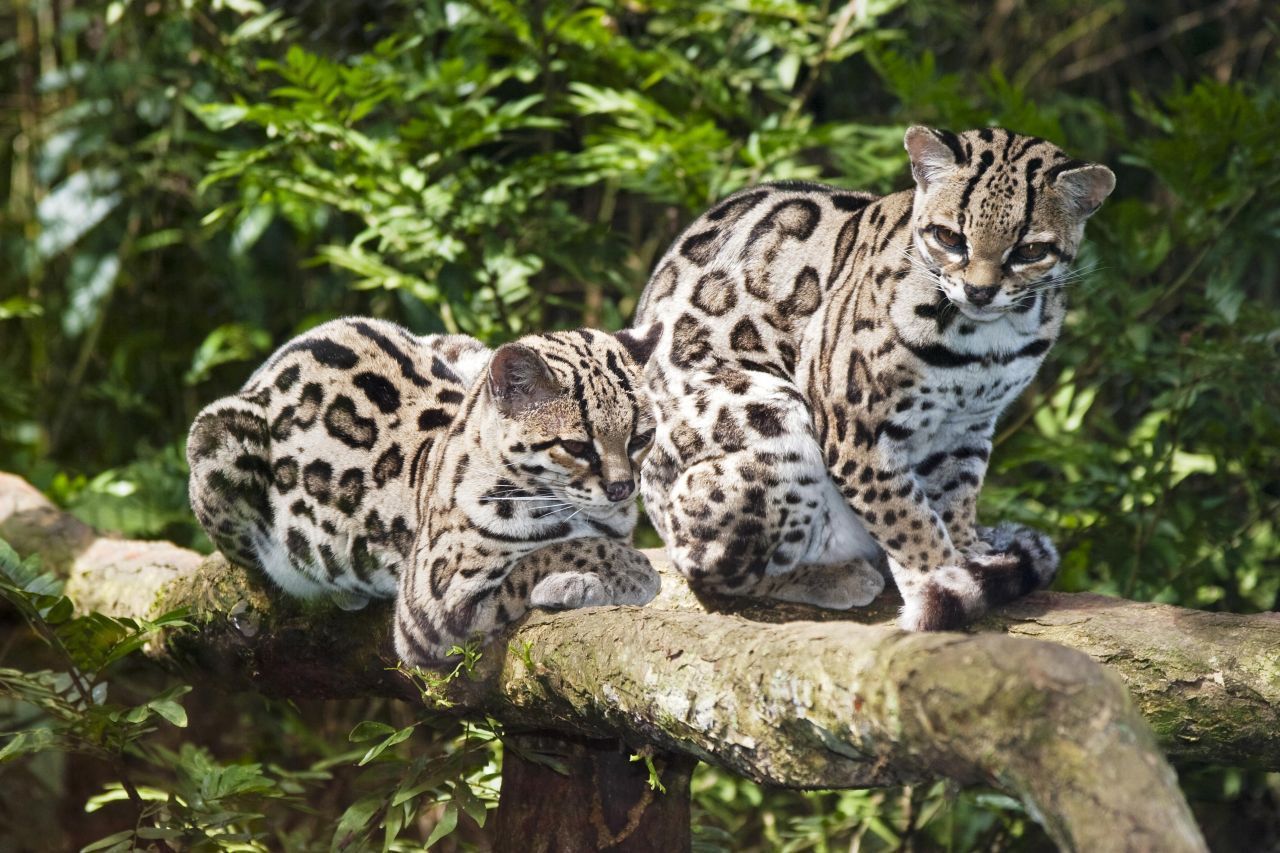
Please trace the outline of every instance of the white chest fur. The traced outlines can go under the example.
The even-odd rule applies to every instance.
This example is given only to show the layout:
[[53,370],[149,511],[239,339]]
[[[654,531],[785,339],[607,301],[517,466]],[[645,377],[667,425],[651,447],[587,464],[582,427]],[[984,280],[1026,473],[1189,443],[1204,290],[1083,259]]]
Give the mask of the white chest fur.
[[911,431],[911,436],[901,444],[912,464],[945,446],[960,444],[968,438],[987,438],[1000,414],[1018,397],[1034,376],[1048,347],[1035,311],[984,324],[954,323],[934,340],[960,363],[927,364],[916,386],[901,393],[890,420],[895,425]]

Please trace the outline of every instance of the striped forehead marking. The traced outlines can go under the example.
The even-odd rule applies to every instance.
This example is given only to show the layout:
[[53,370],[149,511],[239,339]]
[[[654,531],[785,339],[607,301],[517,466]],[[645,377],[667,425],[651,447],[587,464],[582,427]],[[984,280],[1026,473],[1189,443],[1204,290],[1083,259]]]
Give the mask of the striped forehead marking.
[[634,390],[639,377],[629,375],[620,344],[615,345],[608,334],[587,330],[552,333],[523,340],[543,357],[557,379],[577,404],[583,429],[593,440],[601,429],[614,433],[613,427],[626,428],[628,434],[634,431],[640,417]]

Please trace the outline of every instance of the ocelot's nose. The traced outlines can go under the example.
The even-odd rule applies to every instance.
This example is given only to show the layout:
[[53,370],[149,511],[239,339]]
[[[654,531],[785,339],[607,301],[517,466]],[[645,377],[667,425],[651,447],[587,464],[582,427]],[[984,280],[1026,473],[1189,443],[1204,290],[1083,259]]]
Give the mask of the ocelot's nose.
[[973,304],[979,306],[984,306],[990,304],[994,299],[998,291],[998,286],[994,286],[979,287],[969,283],[964,284],[964,292],[968,300]]
[[609,482],[605,486],[606,497],[612,502],[620,502],[630,497],[634,490],[635,485],[634,480]]

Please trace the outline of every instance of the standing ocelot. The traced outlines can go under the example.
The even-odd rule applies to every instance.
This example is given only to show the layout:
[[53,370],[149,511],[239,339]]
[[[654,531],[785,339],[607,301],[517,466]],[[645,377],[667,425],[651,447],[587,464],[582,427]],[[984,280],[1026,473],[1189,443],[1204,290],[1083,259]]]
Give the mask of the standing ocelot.
[[731,195],[693,223],[660,261],[639,303],[636,326],[662,321],[664,331],[646,373],[657,410],[657,437],[643,468],[642,491],[647,509],[675,564],[696,589],[804,602],[837,610],[866,604],[883,589],[885,562],[905,600],[900,623],[913,631],[956,628],[988,606],[1020,596],[1053,580],[1059,556],[1045,535],[1023,526],[975,527],[975,510],[998,416],[1026,387],[1058,335],[1065,313],[1065,288],[1087,219],[1113,190],[1115,177],[1105,166],[1076,161],[1048,141],[991,128],[957,134],[914,126],[905,135],[915,187],[884,197],[791,181],[755,187]]

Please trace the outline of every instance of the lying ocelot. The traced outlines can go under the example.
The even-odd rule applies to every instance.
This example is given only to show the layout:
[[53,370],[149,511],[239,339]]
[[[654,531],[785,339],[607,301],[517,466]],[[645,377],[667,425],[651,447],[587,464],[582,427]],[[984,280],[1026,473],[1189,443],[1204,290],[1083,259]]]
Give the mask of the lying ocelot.
[[996,419],[1027,385],[1057,337],[1065,315],[1065,289],[1086,221],[1112,191],[1115,177],[1107,167],[1074,160],[1050,142],[993,128],[957,133],[913,126],[905,135],[915,187],[884,197],[809,183],[786,182],[749,188],[728,197],[691,224],[656,267],[637,308],[636,325],[662,322],[664,330],[647,372],[658,420],[656,445],[643,465],[642,497],[674,563],[696,590],[803,602],[837,610],[866,604],[882,590],[887,569],[905,600],[899,624],[912,630],[955,629],[985,609],[1050,583],[1059,555],[1045,535],[1023,526],[976,527],[975,507],[988,462]]
[[636,518],[635,479],[654,432],[640,370],[657,335],[609,334],[585,330],[530,336],[492,352],[472,338],[458,335],[416,336],[400,326],[375,319],[349,318],[326,323],[287,343],[251,376],[241,391],[205,407],[191,427],[188,446],[191,503],[200,522],[220,550],[237,563],[260,569],[286,592],[298,597],[332,596],[345,607],[362,607],[370,597],[396,597],[395,650],[411,666],[447,664],[450,648],[473,638],[486,639],[534,606],[554,608],[647,603],[658,590],[658,575],[630,542]]

